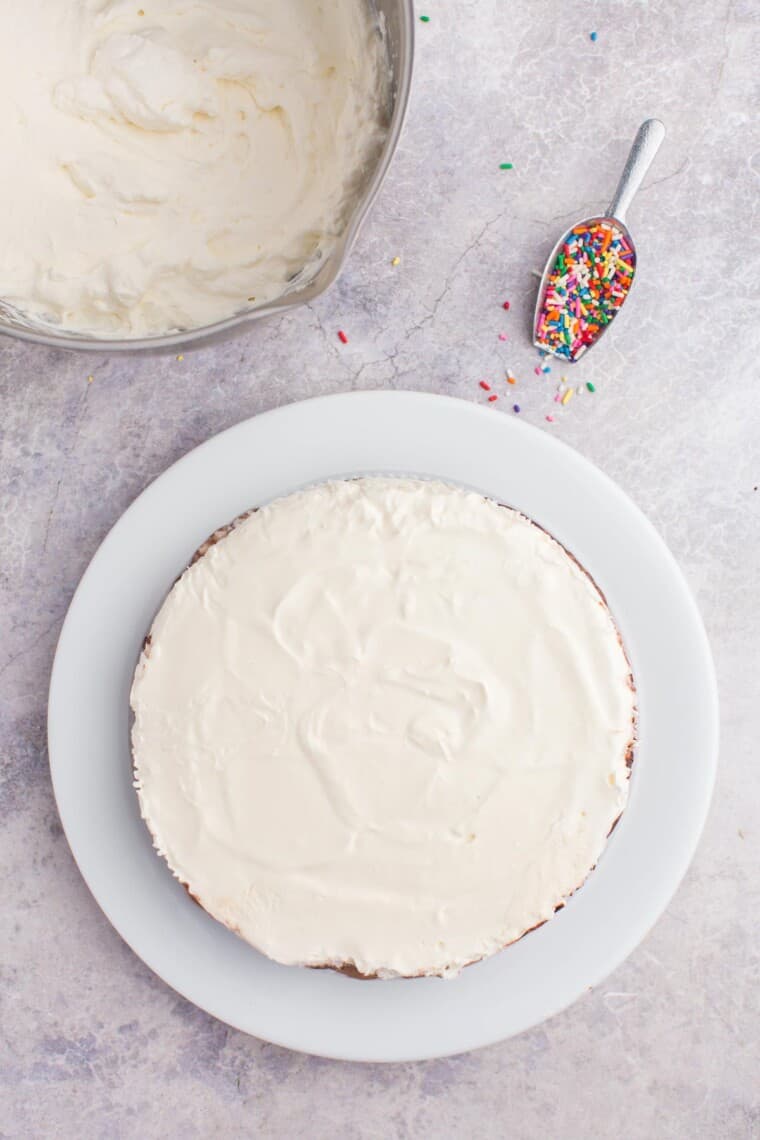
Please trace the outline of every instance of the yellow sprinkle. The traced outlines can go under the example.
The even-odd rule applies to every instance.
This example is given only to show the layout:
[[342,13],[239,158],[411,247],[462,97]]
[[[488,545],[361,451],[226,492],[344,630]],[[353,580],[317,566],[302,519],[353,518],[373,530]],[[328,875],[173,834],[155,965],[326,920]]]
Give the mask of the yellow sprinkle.
[[181,363],[184,359],[184,355],[181,354],[176,356],[176,360]]
[[568,404],[568,403],[574,394],[574,389],[570,388],[562,395],[561,403],[563,406]]
[[94,379],[94,375],[88,375],[87,379],[87,383],[89,384],[93,383]]
[[142,9],[139,9],[137,14],[141,17],[145,15],[144,9],[140,8]]
[[391,261],[391,266],[395,267],[399,265],[401,260],[399,256],[395,256]]

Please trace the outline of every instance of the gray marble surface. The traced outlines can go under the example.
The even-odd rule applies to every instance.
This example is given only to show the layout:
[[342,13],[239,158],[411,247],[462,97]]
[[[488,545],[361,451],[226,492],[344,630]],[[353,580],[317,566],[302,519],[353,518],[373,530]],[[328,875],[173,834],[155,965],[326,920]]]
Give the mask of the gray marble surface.
[[[252,329],[220,346],[177,354],[89,357],[0,341],[2,464],[0,651],[0,845],[2,853],[0,1135],[7,1137],[360,1137],[748,1138],[760,1136],[758,927],[760,550],[760,400],[757,383],[758,174],[758,7],[755,1],[458,0],[430,0],[418,30],[416,77],[409,122],[392,172],[340,285],[311,308]],[[265,409],[315,394],[363,388],[418,388],[484,401],[480,378],[498,383],[493,415],[512,414],[503,368],[512,368],[523,417],[575,446],[617,480],[652,519],[679,560],[702,609],[716,659],[722,698],[722,758],[714,803],[697,857],[673,903],[638,950],[603,985],[547,1024],[502,1045],[448,1060],[383,1067],[333,1063],[289,1053],[232,1031],[182,1000],[154,977],[119,939],[87,892],[62,837],[46,765],[45,706],[52,651],[74,587],[100,541],[134,497],[167,465],[214,432]],[[537,378],[528,331],[537,267],[565,222],[604,207],[638,122],[653,113],[665,120],[669,136],[629,219],[641,254],[638,284],[615,329],[574,375],[597,385],[559,410],[552,400],[557,373]]]

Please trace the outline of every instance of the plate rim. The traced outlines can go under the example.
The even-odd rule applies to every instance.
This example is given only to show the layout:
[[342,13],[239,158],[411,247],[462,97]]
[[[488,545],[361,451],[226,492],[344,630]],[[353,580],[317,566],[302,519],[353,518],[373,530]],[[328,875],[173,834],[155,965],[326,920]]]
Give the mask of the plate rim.
[[[443,1057],[490,1045],[538,1024],[571,1006],[584,989],[597,985],[626,959],[663,913],[687,871],[699,841],[710,806],[717,764],[719,726],[717,682],[708,639],[693,595],[671,551],[635,502],[602,470],[564,442],[536,428],[460,398],[411,390],[376,390],[331,394],[282,405],[241,421],[201,442],[170,465],[144,488],[118,518],[95,550],[74,592],[60,631],[52,668],[48,704],[48,750],[53,789],[64,832],[75,861],[93,897],[116,931],[132,950],[166,985],[227,1024],[280,1046],[333,1059],[398,1062]],[[137,946],[141,940],[128,932],[101,888],[93,884],[92,868],[83,852],[82,840],[68,812],[68,794],[57,758],[63,750],[59,699],[72,633],[102,562],[119,539],[122,529],[164,488],[179,479],[225,444],[291,419],[298,431],[298,417],[312,418],[315,410],[327,408],[334,420],[337,405],[364,407],[371,414],[372,404],[417,406],[427,416],[433,408],[445,408],[473,422],[499,424],[499,431],[536,442],[536,446],[592,478],[613,500],[624,503],[627,511],[648,534],[657,555],[679,589],[679,596],[697,643],[708,733],[703,748],[702,777],[690,839],[678,856],[672,855],[667,884],[649,906],[648,922],[639,924],[598,965],[582,990],[509,1031],[463,1034],[462,1044],[455,1047],[407,1048],[402,1044],[392,1051],[319,1047],[293,1039],[293,1035],[252,1028],[250,1018],[233,1016],[207,997],[199,1000]],[[377,986],[420,984],[403,980],[374,984]],[[456,983],[423,978],[422,983],[448,986]],[[297,481],[277,493],[284,494],[305,483]],[[447,479],[442,474],[428,471],[428,477]],[[361,472],[347,469],[342,477]]]

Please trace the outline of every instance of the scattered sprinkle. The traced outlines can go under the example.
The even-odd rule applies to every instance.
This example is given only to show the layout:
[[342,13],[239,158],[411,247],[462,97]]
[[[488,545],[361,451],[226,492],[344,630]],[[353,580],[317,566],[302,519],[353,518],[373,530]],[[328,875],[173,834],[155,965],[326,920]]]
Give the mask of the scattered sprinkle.
[[627,236],[619,226],[609,221],[581,223],[564,236],[550,272],[535,329],[535,343],[546,351],[572,362],[579,358],[611,322],[627,297],[635,271],[635,253]]
[[541,373],[544,374],[550,374],[551,372],[551,368],[547,365],[546,364],[541,367]]
[[516,384],[516,380],[514,376],[510,373],[507,373],[506,378],[508,384],[514,385]]
[[508,162],[500,163],[499,169],[504,170],[513,170],[513,164]]
[[596,391],[595,385],[591,382],[587,382],[586,385],[587,390],[592,393]]
[[90,384],[94,382],[94,375],[88,375],[87,379],[87,383]]
[[590,38],[591,42],[596,42],[598,37],[598,33],[596,31],[592,31],[590,34]]
[[497,394],[493,394],[488,397],[488,401],[490,402],[494,402],[498,399],[498,395]]
[[342,330],[338,330],[338,338],[342,344],[348,344],[348,335]]
[[560,401],[563,406],[566,406],[574,395],[574,391],[572,388],[568,388],[562,396]]
[[184,361],[184,354],[180,354],[176,356],[176,361],[180,362]]
[[490,391],[491,387],[489,383],[484,380],[479,381],[479,385],[482,389],[486,391]]
[[391,266],[396,267],[400,264],[401,258],[398,256],[394,256],[391,261]]
[[521,410],[520,406],[518,404],[514,404],[513,407],[513,412],[519,414]]
[[535,375],[540,376],[542,373],[541,367],[537,365],[534,369],[534,371]]
[[430,17],[427,15],[421,15],[419,18],[421,22],[425,22],[426,23],[430,21]]
[[504,310],[509,311],[510,309],[510,302],[508,301],[504,301],[502,306]]
[[545,418],[547,422],[552,423],[554,422],[554,416],[550,415],[546,415]]
[[502,332],[500,333],[499,334],[499,340],[503,342],[504,342],[508,339],[506,334]]

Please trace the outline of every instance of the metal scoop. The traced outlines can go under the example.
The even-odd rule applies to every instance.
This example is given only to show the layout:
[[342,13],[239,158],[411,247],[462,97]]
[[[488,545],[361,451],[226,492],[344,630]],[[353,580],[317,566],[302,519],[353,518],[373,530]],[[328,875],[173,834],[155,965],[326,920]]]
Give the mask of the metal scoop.
[[665,128],[658,119],[650,119],[642,123],[635,138],[615,193],[605,215],[585,219],[570,227],[552,251],[541,279],[534,319],[534,344],[543,351],[574,363],[597,341],[612,321],[627,297],[636,270],[636,251],[623,219],[665,135]]

